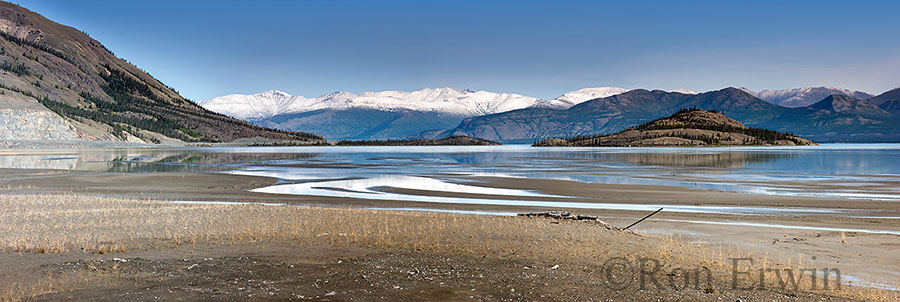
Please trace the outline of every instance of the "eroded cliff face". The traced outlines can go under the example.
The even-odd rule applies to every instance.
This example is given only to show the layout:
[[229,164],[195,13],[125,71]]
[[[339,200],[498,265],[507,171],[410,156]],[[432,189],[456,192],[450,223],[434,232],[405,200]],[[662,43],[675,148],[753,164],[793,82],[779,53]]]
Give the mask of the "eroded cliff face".
[[6,89],[0,89],[0,140],[94,140],[95,138],[80,130],[68,120],[49,110],[35,100]]
[[0,140],[78,140],[89,139],[86,135],[82,134],[73,126],[57,114],[53,112],[28,109],[0,109]]

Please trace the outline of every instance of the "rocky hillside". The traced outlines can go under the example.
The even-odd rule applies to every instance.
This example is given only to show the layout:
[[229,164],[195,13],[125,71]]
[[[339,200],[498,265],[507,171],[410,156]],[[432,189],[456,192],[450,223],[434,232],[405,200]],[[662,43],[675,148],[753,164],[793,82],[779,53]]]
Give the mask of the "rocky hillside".
[[[173,141],[231,141],[243,138],[260,138],[277,140],[322,141],[321,137],[305,133],[267,129],[209,111],[182,97],[174,90],[133,65],[117,57],[100,43],[77,29],[59,24],[21,7],[5,2],[0,2],[0,124],[7,126],[0,136],[6,139],[123,140],[149,142]],[[56,117],[46,114],[51,111],[57,113]]]
[[579,147],[592,146],[710,146],[785,145],[816,145],[813,142],[793,135],[765,129],[747,127],[741,123],[720,113],[691,108],[680,110],[671,116],[655,120],[609,135],[581,136],[565,139],[550,139],[535,143],[535,146],[575,146]]

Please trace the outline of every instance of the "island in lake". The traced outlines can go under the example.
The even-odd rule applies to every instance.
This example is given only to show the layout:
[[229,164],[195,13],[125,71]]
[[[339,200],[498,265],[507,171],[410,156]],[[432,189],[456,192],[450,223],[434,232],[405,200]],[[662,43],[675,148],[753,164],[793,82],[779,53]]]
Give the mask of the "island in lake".
[[535,142],[534,147],[560,147],[623,146],[627,147],[660,146],[766,146],[818,145],[815,142],[787,133],[766,129],[748,127],[737,121],[715,111],[708,111],[696,108],[682,109],[668,117],[654,120],[616,133],[590,136],[579,136],[563,139],[556,138]]

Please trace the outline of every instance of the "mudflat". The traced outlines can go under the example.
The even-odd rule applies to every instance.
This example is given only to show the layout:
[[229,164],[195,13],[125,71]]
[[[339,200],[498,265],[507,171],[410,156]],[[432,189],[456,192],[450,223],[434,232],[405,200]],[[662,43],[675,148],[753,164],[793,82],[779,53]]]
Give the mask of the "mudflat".
[[[798,290],[772,288],[750,291],[730,289],[731,258],[753,258],[755,265],[838,269],[846,280],[864,280],[880,286],[896,284],[900,264],[893,252],[900,228],[896,218],[876,216],[885,211],[897,211],[895,204],[873,201],[747,194],[664,186],[588,184],[573,181],[474,177],[469,180],[482,186],[531,190],[558,195],[603,197],[604,202],[624,204],[755,207],[781,207],[852,210],[854,215],[836,216],[756,214],[742,215],[664,211],[626,232],[577,221],[558,221],[534,218],[372,210],[368,208],[404,208],[511,213],[549,210],[545,208],[466,204],[454,204],[257,193],[249,190],[277,183],[273,178],[215,173],[117,173],[76,171],[3,169],[1,180],[7,203],[23,196],[40,200],[98,198],[107,202],[85,200],[73,208],[47,213],[42,219],[57,221],[74,212],[109,211],[103,204],[152,203],[160,208],[109,212],[103,219],[77,220],[66,228],[91,230],[94,241],[43,245],[24,234],[7,246],[5,280],[36,280],[8,283],[14,290],[6,296],[41,299],[123,297],[117,294],[132,292],[133,296],[208,298],[265,297],[346,300],[371,300],[377,297],[398,297],[402,300],[463,299],[508,300],[580,297],[588,300],[642,294],[641,298],[671,300],[698,299],[789,300],[892,297],[893,291],[861,287],[846,291]],[[619,290],[603,285],[606,260],[621,257],[637,263],[640,258],[662,259],[672,267],[710,267],[715,273],[716,290]],[[136,228],[118,220],[128,220],[136,212],[144,216],[169,215],[162,232],[157,230],[117,237],[101,228]],[[638,211],[554,207],[550,209],[597,216],[613,226],[625,226],[647,213]],[[35,220],[4,226],[15,233],[20,226],[31,226],[35,234],[56,233]],[[171,201],[246,202],[297,206],[178,204]],[[333,221],[316,228],[299,227],[303,232],[280,229],[309,219]],[[63,275],[107,280],[61,286]],[[60,281],[41,290],[27,289],[27,284],[40,284],[48,278]],[[421,239],[422,230],[443,234],[437,241]],[[380,217],[392,217],[398,225],[416,227],[386,227]],[[247,231],[236,225],[265,225],[272,229]],[[344,230],[337,226],[367,226],[375,230]],[[444,227],[472,229],[480,232],[447,232]],[[19,213],[31,213],[47,206],[39,203],[34,209],[22,208]],[[197,224],[215,235],[198,236]],[[200,220],[181,226],[177,225],[189,216]],[[416,194],[450,195],[446,192],[416,192]],[[352,240],[326,238],[361,236]],[[216,225],[232,219],[241,223]],[[435,278],[436,274],[455,278]]]

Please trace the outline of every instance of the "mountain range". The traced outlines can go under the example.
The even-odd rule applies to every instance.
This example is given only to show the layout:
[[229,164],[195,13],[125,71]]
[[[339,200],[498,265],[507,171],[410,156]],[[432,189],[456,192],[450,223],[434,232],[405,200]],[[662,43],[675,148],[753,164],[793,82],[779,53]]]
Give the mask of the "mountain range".
[[410,92],[396,91],[365,92],[358,95],[348,92],[337,92],[312,98],[292,95],[276,90],[250,95],[228,95],[198,102],[198,104],[208,109],[238,118],[250,120],[262,120],[276,115],[307,112],[325,109],[337,110],[352,109],[364,109],[389,110],[404,109],[427,112],[437,112],[451,115],[474,116],[496,113],[538,105],[545,106],[561,106],[535,98],[514,94],[463,90],[451,88],[430,88]]
[[0,127],[0,139],[11,140],[99,140],[145,142],[187,141],[222,142],[253,138],[310,142],[321,142],[322,138],[313,134],[265,128],[209,111],[184,98],[176,91],[135,66],[115,56],[110,50],[80,30],[59,24],[15,4],[0,1]]
[[[212,111],[251,122],[261,126],[280,129],[309,131],[333,140],[371,140],[409,138],[434,138],[468,118],[526,108],[564,109],[589,100],[611,96],[628,91],[628,89],[613,87],[590,87],[568,92],[552,100],[548,100],[516,94],[465,90],[450,88],[429,88],[411,92],[395,91],[365,92],[357,95],[349,92],[337,92],[313,98],[292,95],[275,90],[250,95],[234,94],[196,102],[201,106]],[[696,93],[681,88],[682,93]]]
[[431,131],[439,132],[456,126],[465,118],[534,107],[564,109],[591,99],[606,97],[627,91],[626,89],[613,87],[599,87],[575,90],[550,101],[516,94],[465,90],[450,88],[429,88],[411,92],[395,91],[366,92],[358,94],[346,92],[337,92],[312,98],[292,95],[275,90],[249,95],[234,94],[201,101],[197,103],[209,110],[271,128],[311,131],[333,140],[355,139],[362,140],[408,138],[431,138],[427,133]]
[[[389,91],[356,94],[341,92],[310,98],[289,95],[275,90],[252,95],[231,95],[198,102],[202,106],[213,111],[246,120],[265,127],[293,130],[301,129],[321,134],[329,139],[374,139],[433,138],[462,135],[507,142],[528,142],[532,140],[577,135],[591,135],[614,132],[692,106],[704,109],[723,111],[752,127],[770,128],[776,126],[778,131],[799,131],[790,128],[806,129],[798,134],[826,141],[890,141],[896,118],[897,103],[889,92],[877,98],[863,92],[831,87],[807,87],[794,89],[753,91],[744,88],[728,90],[726,97],[710,92],[699,94],[689,90],[671,91],[598,87],[574,90],[549,101],[515,94],[462,90],[450,88],[425,89],[411,92]],[[802,107],[787,107],[777,103],[794,105],[810,103]]]
[[[639,89],[613,96],[584,102],[565,110],[530,108],[466,119],[455,128],[447,131],[442,135],[465,135],[498,141],[527,142],[537,139],[611,133],[661,117],[667,116],[683,108],[693,107],[721,112],[750,127],[763,128],[792,133],[817,142],[884,142],[900,140],[900,117],[868,102],[843,95],[831,95],[808,107],[790,108],[773,104],[758,98],[739,88],[726,88],[721,90],[707,92],[694,95],[655,90],[651,91]],[[890,106],[896,99],[897,90],[891,90],[875,98]]]

